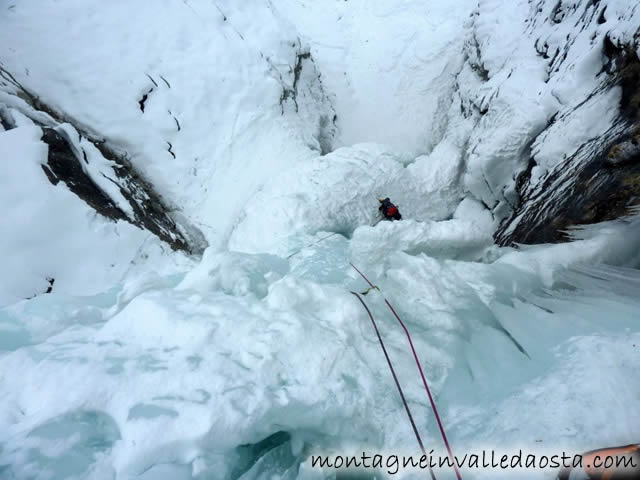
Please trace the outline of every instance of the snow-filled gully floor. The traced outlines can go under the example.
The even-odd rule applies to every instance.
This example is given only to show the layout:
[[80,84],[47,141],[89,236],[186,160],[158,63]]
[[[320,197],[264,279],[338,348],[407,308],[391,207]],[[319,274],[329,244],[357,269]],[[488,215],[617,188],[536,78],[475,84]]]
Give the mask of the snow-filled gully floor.
[[[320,474],[303,461],[310,449],[332,452],[364,448],[376,452],[415,451],[415,440],[366,314],[348,291],[367,288],[347,263],[353,260],[383,292],[371,291],[365,298],[375,316],[426,444],[437,448],[442,444],[405,339],[381,298],[387,296],[409,327],[456,453],[486,448],[582,449],[633,442],[639,415],[626,407],[637,401],[638,367],[637,290],[640,280],[635,270],[604,268],[567,269],[552,259],[613,254],[599,236],[580,245],[567,245],[507,253],[492,263],[472,261],[485,255],[463,244],[452,251],[465,259],[451,260],[451,245],[442,254],[437,243],[459,238],[455,224],[407,222],[357,228],[350,241],[338,234],[286,260],[276,255],[207,251],[201,263],[186,274],[159,275],[148,272],[91,298],[47,294],[2,310],[3,340],[3,400],[2,463],[10,478],[262,478],[261,474],[285,478],[314,478]],[[616,237],[637,233],[637,222],[606,233]],[[464,478],[492,478],[490,473],[466,472]],[[415,235],[415,228],[424,228],[431,241]]]

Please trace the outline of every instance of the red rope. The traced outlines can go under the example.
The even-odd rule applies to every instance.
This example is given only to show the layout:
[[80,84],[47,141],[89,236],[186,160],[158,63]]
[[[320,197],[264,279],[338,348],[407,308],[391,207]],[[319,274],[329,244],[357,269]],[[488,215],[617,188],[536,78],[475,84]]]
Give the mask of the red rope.
[[[441,420],[434,400],[430,391],[428,384],[412,341],[411,336],[407,328],[387,299],[385,297],[384,300],[387,305],[404,330],[411,348],[414,358],[418,368],[431,405],[441,433],[443,440],[448,452],[449,457],[454,469],[458,480],[462,480],[461,474],[457,465],[448,440]],[[350,264],[373,289],[375,287],[360,270],[351,263]]]
[[[370,310],[364,301],[358,293],[351,291],[352,294],[357,297],[365,309],[371,321],[374,328],[381,347],[383,351],[388,365],[401,398],[415,435],[420,447],[422,453],[426,455],[426,452],[421,438],[410,410],[402,389],[399,382],[391,361],[373,316]],[[429,464],[429,469],[432,479],[436,480],[435,474]]]

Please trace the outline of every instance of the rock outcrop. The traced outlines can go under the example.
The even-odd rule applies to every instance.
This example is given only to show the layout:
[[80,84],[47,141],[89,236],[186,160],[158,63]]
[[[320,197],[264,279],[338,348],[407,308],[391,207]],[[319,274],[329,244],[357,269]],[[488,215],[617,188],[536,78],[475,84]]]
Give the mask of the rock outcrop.
[[621,88],[618,120],[604,135],[590,140],[584,144],[571,156],[563,160],[541,182],[532,182],[531,173],[536,161],[531,158],[528,170],[520,176],[517,186],[521,201],[510,217],[505,220],[495,234],[495,241],[501,245],[563,242],[569,240],[567,229],[575,225],[588,224],[611,220],[627,215],[632,207],[640,204],[640,62],[634,45],[619,45],[606,35],[602,53],[606,57],[602,89]]
[[133,224],[154,234],[173,249],[197,254],[203,250],[203,239],[193,228],[180,225],[173,220],[167,206],[149,183],[142,179],[128,160],[126,154],[118,152],[103,139],[98,138],[64,114],[43,103],[36,95],[25,88],[6,70],[0,68],[0,79],[4,102],[0,103],[0,118],[4,131],[14,128],[17,123],[13,115],[23,115],[43,130],[42,141],[49,146],[47,161],[42,167],[44,173],[52,184],[64,183],[71,191],[101,215],[115,221],[122,220]]

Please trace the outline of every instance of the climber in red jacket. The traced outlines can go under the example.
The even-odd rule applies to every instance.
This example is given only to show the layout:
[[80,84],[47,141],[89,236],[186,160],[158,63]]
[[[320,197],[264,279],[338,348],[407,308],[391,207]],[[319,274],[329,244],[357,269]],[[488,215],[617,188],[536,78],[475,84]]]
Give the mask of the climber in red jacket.
[[380,205],[379,210],[385,220],[393,221],[394,220],[401,220],[402,217],[396,205],[393,204],[388,197],[379,199]]

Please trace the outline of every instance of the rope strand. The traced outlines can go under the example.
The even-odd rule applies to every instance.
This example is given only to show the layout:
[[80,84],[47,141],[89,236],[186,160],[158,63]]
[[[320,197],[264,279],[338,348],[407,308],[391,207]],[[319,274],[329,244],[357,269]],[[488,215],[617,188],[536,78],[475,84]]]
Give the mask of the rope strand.
[[[398,391],[417,440],[423,454],[427,455],[421,438],[414,420],[400,384],[389,356],[373,316],[370,310],[364,301],[358,293],[351,291],[352,294],[357,297],[365,309],[371,321],[384,354]],[[429,469],[432,480],[436,480],[435,474],[429,464]]]
[[[449,457],[454,469],[458,480],[462,480],[460,472],[448,440],[440,417],[425,376],[423,371],[416,351],[413,344],[411,336],[406,326],[388,300],[384,298],[385,302],[403,329],[406,335],[419,371],[433,411],[442,437],[448,453]],[[362,272],[352,263],[349,263],[372,288],[375,287]]]

